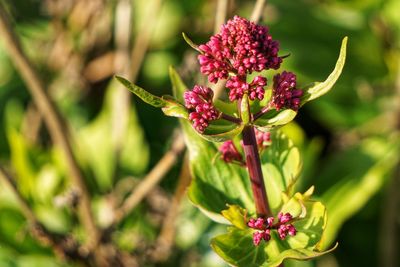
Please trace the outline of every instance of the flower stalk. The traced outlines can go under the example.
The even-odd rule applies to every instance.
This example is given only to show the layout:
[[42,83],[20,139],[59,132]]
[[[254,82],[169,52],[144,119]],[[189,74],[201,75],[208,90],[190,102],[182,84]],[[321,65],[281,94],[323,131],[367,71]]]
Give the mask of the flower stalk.
[[254,128],[254,126],[249,125],[244,127],[243,133],[243,146],[245,157],[246,164],[248,169],[249,177],[250,175],[251,186],[253,193],[254,200],[256,208],[256,212],[258,217],[268,217],[272,215],[269,205],[262,172],[260,158],[256,138]]

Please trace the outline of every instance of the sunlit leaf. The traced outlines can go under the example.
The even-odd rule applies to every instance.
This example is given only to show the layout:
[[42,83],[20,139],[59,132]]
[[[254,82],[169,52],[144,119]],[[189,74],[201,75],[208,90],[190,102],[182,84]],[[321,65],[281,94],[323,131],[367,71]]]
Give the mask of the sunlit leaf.
[[[326,248],[334,241],[337,234],[344,222],[360,210],[375,193],[383,186],[386,177],[399,161],[399,153],[400,147],[398,142],[391,145],[380,143],[380,149],[381,159],[371,166],[369,164],[365,166],[365,172],[361,174],[357,172],[349,174],[333,186],[321,196],[322,201],[325,203],[329,212],[329,218],[327,227],[321,248]],[[345,168],[356,168],[351,165],[347,162]],[[358,161],[362,158],[362,154],[358,154]],[[343,155],[340,160],[348,160]],[[342,168],[340,165],[336,168]]]
[[290,196],[292,192],[293,186],[300,173],[302,164],[298,148],[294,146],[293,142],[282,133],[278,131],[279,132],[272,132],[271,138],[272,142],[271,146],[266,149],[261,155],[262,167],[269,203],[273,212],[277,212],[283,201],[281,194],[286,191]]
[[251,212],[254,212],[254,206],[250,189],[249,179],[245,169],[237,165],[226,163],[219,158],[217,148],[213,143],[206,140],[199,136],[187,121],[181,121],[186,143],[189,151],[190,161],[190,165],[193,179],[188,191],[188,195],[191,201],[203,211],[206,215],[219,222],[228,222],[220,214],[222,210],[226,209],[226,204],[236,204],[245,208]]
[[[236,227],[229,227],[227,234],[220,235],[212,239],[211,245],[215,252],[231,265],[240,267],[255,266],[278,266],[286,259],[292,259],[305,260],[320,256],[332,250],[321,252],[318,247],[320,241],[327,221],[325,207],[319,202],[308,200],[309,196],[296,193],[294,197],[280,207],[280,211],[285,212],[289,212],[298,217],[293,223],[297,230],[296,236],[288,236],[285,240],[281,240],[278,236],[275,230],[271,230],[271,240],[267,242],[262,241],[259,246],[254,246],[252,236],[253,230],[247,227],[242,223],[245,219],[245,211],[238,207],[234,207],[230,206],[224,213]],[[298,207],[303,207],[304,212],[298,212]]]
[[152,94],[151,94],[142,88],[132,83],[124,78],[119,76],[115,76],[116,79],[130,91],[136,95],[145,102],[155,107],[165,107],[166,103],[163,99]]
[[188,110],[181,104],[173,98],[169,96],[163,96],[162,99],[166,101],[166,103],[165,107],[162,108],[163,113],[168,116],[177,117],[181,118],[188,119]]
[[339,57],[333,71],[324,82],[316,82],[308,86],[303,89],[303,95],[301,99],[301,106],[307,102],[317,98],[327,93],[334,85],[340,76],[343,69],[345,63],[346,55],[347,37],[345,37],[342,42]]
[[265,130],[269,130],[272,128],[286,124],[293,120],[297,114],[297,112],[293,110],[289,109],[285,109],[280,111],[272,110],[269,111],[265,114],[255,121],[255,126],[258,128]]

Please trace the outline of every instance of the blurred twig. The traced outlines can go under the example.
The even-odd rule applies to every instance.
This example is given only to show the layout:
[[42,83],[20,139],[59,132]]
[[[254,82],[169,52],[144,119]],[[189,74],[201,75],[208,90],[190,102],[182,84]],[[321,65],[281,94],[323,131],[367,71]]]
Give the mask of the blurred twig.
[[157,239],[154,251],[152,253],[152,257],[155,261],[160,262],[167,260],[169,257],[174,243],[176,228],[176,219],[178,215],[180,204],[183,197],[185,195],[186,189],[189,185],[191,180],[191,176],[189,166],[189,158],[186,152],[180,174],[178,184],[171,203],[161,229],[161,231]]
[[216,14],[215,18],[214,33],[217,33],[219,30],[221,25],[225,22],[227,14],[228,2],[228,0],[218,0],[217,3]]
[[76,160],[73,154],[72,147],[69,139],[68,130],[55,105],[48,94],[44,85],[36,71],[22,49],[18,38],[14,32],[8,15],[3,6],[0,3],[0,34],[5,45],[7,51],[16,68],[20,73],[38,108],[43,117],[50,134],[53,140],[60,148],[64,155],[68,168],[69,174],[76,188],[80,194],[79,209],[79,217],[88,234],[87,243],[89,247],[97,243],[99,239],[99,232],[93,218],[89,194],[80,169]]
[[185,147],[184,141],[181,133],[179,132],[174,138],[171,148],[159,161],[154,167],[134,189],[133,191],[124,202],[120,208],[115,212],[114,225],[119,223],[126,216],[132,211],[156,184],[161,180],[177,161],[179,154],[181,154]]
[[251,15],[250,20],[256,23],[258,23],[261,17],[265,4],[266,1],[264,0],[257,0],[257,1]]
[[[115,60],[115,66],[116,74],[128,78],[133,83],[135,83],[141,67],[150,42],[151,37],[157,22],[158,14],[161,8],[162,0],[153,0],[151,5],[148,9],[147,13],[144,17],[152,19],[145,20],[140,26],[140,29],[137,34],[132,50],[130,52],[132,31],[132,1],[128,0],[120,0],[117,5],[116,11],[115,36],[117,50]],[[113,139],[118,151],[123,142],[123,137],[129,120],[130,98],[130,92],[118,84],[117,95],[114,99],[113,116]]]

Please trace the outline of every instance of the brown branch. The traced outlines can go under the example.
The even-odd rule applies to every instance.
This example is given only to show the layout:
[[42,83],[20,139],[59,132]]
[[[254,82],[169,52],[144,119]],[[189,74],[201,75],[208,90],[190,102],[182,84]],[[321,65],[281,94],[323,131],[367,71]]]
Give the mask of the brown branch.
[[218,33],[220,29],[220,26],[225,22],[227,14],[228,2],[228,0],[218,0],[217,3],[216,13],[215,20],[214,29],[214,33]]
[[175,136],[172,146],[170,150],[164,155],[154,167],[134,189],[133,191],[127,198],[119,209],[115,213],[113,225],[117,224],[131,212],[143,199],[160,181],[167,173],[177,161],[178,157],[183,151],[185,147],[184,141],[181,132]]
[[251,15],[250,20],[256,23],[258,23],[261,17],[266,1],[264,0],[257,0],[256,4],[255,5]]
[[6,49],[16,68],[19,72],[34,100],[36,105],[43,117],[50,134],[55,144],[59,146],[62,151],[68,167],[68,171],[74,185],[80,194],[79,209],[79,217],[88,235],[87,241],[89,246],[96,244],[99,238],[99,233],[94,221],[91,209],[90,197],[80,169],[76,160],[73,154],[72,147],[69,140],[68,130],[63,121],[54,103],[48,94],[44,85],[36,71],[22,49],[18,38],[14,32],[8,14],[0,3],[0,33]]
[[175,222],[178,215],[180,204],[183,197],[185,195],[186,189],[189,185],[191,180],[191,176],[189,166],[189,158],[186,152],[180,174],[178,184],[173,197],[172,202],[169,208],[161,229],[161,231],[157,239],[155,248],[152,252],[152,258],[157,262],[161,262],[166,261],[169,257],[171,253],[172,248],[174,244],[174,240],[176,231],[176,226]]

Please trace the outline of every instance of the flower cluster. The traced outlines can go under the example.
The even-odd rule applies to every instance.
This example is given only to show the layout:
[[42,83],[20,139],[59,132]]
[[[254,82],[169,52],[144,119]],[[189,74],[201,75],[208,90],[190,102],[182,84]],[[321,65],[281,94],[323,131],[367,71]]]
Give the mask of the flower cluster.
[[283,108],[289,108],[297,111],[300,106],[300,98],[304,92],[296,88],[296,75],[290,72],[283,71],[282,73],[274,76],[273,81],[274,79],[272,97],[271,103],[278,111]]
[[294,217],[289,213],[285,213],[284,215],[281,211],[278,215],[277,223],[274,223],[276,218],[272,217],[265,218],[250,219],[247,224],[251,229],[257,230],[253,234],[253,242],[255,246],[258,246],[263,239],[267,242],[271,239],[271,230],[277,230],[279,236],[281,240],[285,239],[287,235],[295,236],[297,232],[296,228],[290,223]]
[[210,82],[216,82],[222,78],[228,78],[229,71],[242,77],[255,71],[259,72],[268,69],[278,69],[282,61],[282,57],[278,57],[279,43],[271,38],[268,32],[268,28],[264,26],[258,25],[243,18],[236,16],[224,25],[222,25],[220,33],[211,37],[209,42],[198,47],[203,53],[198,57],[201,67],[201,72],[207,75]]
[[219,150],[221,153],[221,159],[228,163],[234,162],[238,162],[242,164],[244,164],[242,156],[238,151],[234,144],[232,140],[230,140],[225,142],[220,146]]
[[267,148],[271,143],[271,137],[270,132],[263,132],[256,129],[255,128],[255,133],[257,144],[257,145],[260,151],[261,150]]
[[[247,76],[254,72],[259,72],[270,69],[278,69],[280,66],[284,57],[278,56],[279,48],[279,42],[272,39],[267,27],[253,23],[241,17],[236,16],[221,27],[220,32],[212,36],[208,42],[197,47],[200,54],[198,57],[201,73],[207,75],[209,81],[215,83],[222,79],[227,79],[225,88],[229,89],[229,97],[230,101],[239,101],[246,96],[251,100],[263,100],[265,96],[265,88],[267,85],[267,78],[259,75],[251,79]],[[279,111],[284,108],[289,108],[297,111],[300,105],[300,98],[303,92],[296,88],[296,77],[293,73],[284,71],[280,74],[275,75],[273,79],[273,86],[270,102],[259,113],[255,118],[259,117],[266,113],[270,108],[274,108]],[[210,89],[199,86],[194,86],[200,91],[210,91],[202,93],[185,93],[185,104],[190,113],[189,118],[193,123],[194,128],[202,134],[211,121],[219,117],[221,113],[216,110],[212,105],[212,100]],[[222,116],[224,120],[228,116]]]
[[267,78],[260,76],[256,76],[250,84],[246,82],[246,79],[240,76],[233,76],[227,81],[226,86],[230,90],[229,95],[229,100],[233,101],[241,99],[246,92],[250,98],[248,99],[254,100],[256,99],[263,100],[265,91],[264,88],[267,84]]
[[189,118],[192,122],[194,128],[198,131],[202,133],[208,126],[210,121],[215,120],[219,117],[220,113],[213,105],[212,100],[213,96],[213,92],[210,88],[196,85],[192,90],[184,93],[185,107],[190,110]]

